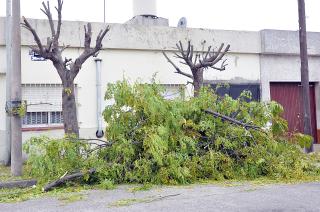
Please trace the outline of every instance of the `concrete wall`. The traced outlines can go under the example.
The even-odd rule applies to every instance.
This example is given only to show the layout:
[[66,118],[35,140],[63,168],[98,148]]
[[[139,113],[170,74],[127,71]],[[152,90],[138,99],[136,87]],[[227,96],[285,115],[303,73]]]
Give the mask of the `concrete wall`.
[[[260,61],[261,59],[261,65],[260,69],[261,77],[262,100],[267,101],[271,100],[270,93],[270,82],[297,82],[301,81],[300,62],[299,36],[298,32],[273,30],[263,30],[261,33],[261,38],[262,44]],[[309,78],[311,82],[315,82],[315,89],[317,122],[318,130],[320,127],[320,84],[319,86],[320,78],[320,33],[315,33],[311,32],[307,35],[308,39],[309,69]]]
[[6,98],[5,94],[6,94],[5,74],[1,74],[0,72],[0,102],[1,106],[0,115],[0,164],[1,164],[3,159],[1,156],[2,156],[6,153],[4,153],[7,147],[5,142],[6,140],[5,132],[6,128],[6,123],[5,106]]
[[[259,53],[261,50],[260,32],[242,31],[218,30],[187,28],[182,28],[155,26],[154,27],[150,26],[123,24],[107,24],[111,26],[111,29],[103,43],[104,48],[111,49],[165,50],[175,50],[175,45],[177,41],[186,42],[191,39],[196,49],[201,50],[204,45],[213,44],[217,46],[221,43],[227,43],[231,45],[231,52],[242,53]],[[60,43],[68,44],[72,47],[83,47],[84,34],[83,27],[86,23],[84,22],[78,22],[64,21],[62,26]],[[30,19],[29,21],[38,33],[43,43],[46,43],[47,36],[50,35],[50,29],[46,20],[36,20]],[[30,32],[23,28],[22,31],[22,45],[28,46],[34,44],[33,38]],[[0,27],[1,31],[0,38],[0,45],[5,45],[5,19],[0,17]],[[100,30],[104,28],[104,24],[100,23],[92,23],[93,38],[97,35]]]
[[[297,55],[261,55],[261,74],[262,98],[265,102],[266,101],[270,100],[270,82],[297,82],[301,81],[300,62],[300,57]],[[309,57],[309,77],[311,82],[320,82],[320,57],[316,56]]]
[[[161,51],[164,50],[171,56],[175,48],[175,44],[180,40],[184,43],[191,40],[196,50],[201,51],[205,49],[210,45],[217,47],[223,42],[231,45],[231,52],[227,55],[228,61],[227,71],[221,72],[213,70],[208,70],[205,74],[205,79],[209,81],[217,80],[237,82],[247,80],[259,82],[260,78],[259,70],[260,68],[259,53],[261,50],[261,41],[259,32],[251,32],[203,29],[187,29],[170,27],[134,25],[130,24],[111,24],[111,30],[107,35],[103,42],[103,48],[98,57],[102,59],[102,75],[103,95],[106,88],[107,83],[112,83],[125,77],[132,81],[150,82],[153,75],[157,72],[157,79],[160,83],[169,84],[186,84],[188,79],[175,73],[173,68],[162,55]],[[94,58],[90,58],[83,66],[81,71],[75,81],[78,87],[78,117],[81,136],[87,137],[91,137],[95,135],[96,127],[96,84],[95,65]],[[59,84],[60,80],[50,61],[31,61],[28,46],[35,45],[31,33],[23,29],[22,32],[22,83],[26,84],[40,83]],[[63,54],[69,58],[75,58],[80,55],[82,50],[84,37],[83,26],[84,22],[67,22],[63,22],[60,43],[71,45]],[[46,43],[46,36],[51,33],[46,20],[30,20],[30,22],[38,33],[41,38],[43,43]],[[0,29],[2,29],[0,36],[0,60],[1,64],[5,64],[5,20],[0,17]],[[93,37],[105,26],[100,23],[92,23]],[[24,140],[33,135],[40,134],[37,132],[24,132],[23,135]],[[41,134],[62,135],[62,131],[41,132]],[[182,65],[181,69],[187,72],[190,72],[187,67]],[[6,71],[4,66],[1,66],[2,73]],[[1,109],[0,113],[4,116],[4,111]],[[0,104],[4,106],[4,99]]]
[[[102,59],[102,75],[103,95],[108,83],[127,78],[131,81],[149,82],[155,72],[157,72],[157,78],[160,83],[167,84],[186,84],[188,79],[175,73],[172,67],[164,58],[161,51],[166,51],[171,58],[176,43],[180,40],[185,43],[190,39],[197,50],[202,51],[209,45],[218,46],[222,43],[231,44],[231,50],[227,56],[229,64],[224,72],[212,70],[207,70],[205,74],[205,81],[225,81],[233,83],[244,83],[248,82],[261,83],[263,100],[270,100],[269,81],[299,81],[300,64],[298,54],[297,32],[267,30],[256,32],[181,28],[122,24],[111,24],[111,29],[103,42],[103,48],[98,57]],[[96,129],[96,86],[95,63],[93,58],[89,58],[82,68],[75,81],[78,87],[78,114],[81,137],[94,137]],[[23,28],[22,33],[22,83],[39,83],[60,84],[60,80],[50,61],[35,62],[30,59],[28,45],[34,45],[33,36]],[[84,22],[67,22],[63,22],[60,43],[69,44],[70,48],[64,52],[64,56],[75,58],[81,54],[84,37],[83,26]],[[312,33],[309,37],[309,48],[312,56],[310,60],[310,79],[316,82],[320,81],[320,75],[318,69],[320,65],[320,37],[320,33]],[[4,111],[5,99],[5,80],[5,74],[0,75],[0,87],[1,91],[0,102],[1,107],[0,114],[0,142],[5,128],[5,115]],[[5,23],[4,18],[0,18],[0,73],[5,73]],[[29,20],[45,44],[46,36],[50,34],[47,22],[43,20]],[[93,38],[105,26],[100,23],[93,23]],[[59,137],[63,135],[63,130],[53,130],[40,133]],[[31,136],[41,134],[37,132],[23,132],[23,140],[27,139]],[[182,70],[189,72],[188,68],[182,65]],[[318,104],[318,116],[320,116],[320,104]],[[320,92],[318,85],[316,92]]]
[[[165,59],[160,51],[150,50],[151,51],[136,50],[108,49],[100,52],[99,56],[102,60],[102,84],[103,96],[108,83],[112,83],[122,79],[124,77],[133,82],[137,80],[143,82],[150,82],[154,74],[157,73],[157,78],[161,84],[187,84],[187,78],[174,73],[175,70],[172,67]],[[94,135],[96,126],[96,82],[95,63],[93,58],[90,58],[84,65],[81,71],[75,80],[78,90],[78,111],[79,125],[81,129],[93,129],[89,135]],[[205,74],[205,79],[210,80],[221,80],[237,82],[245,79],[255,81],[259,81],[259,56],[254,54],[239,54],[231,53],[228,57],[229,64],[227,70],[223,72],[212,70],[208,70]],[[50,61],[35,62],[30,60],[27,47],[23,47],[22,52],[22,83],[60,83],[60,79],[52,66]],[[66,55],[73,57],[78,56],[78,49],[74,48],[66,50]],[[181,68],[188,72],[187,66]],[[193,92],[189,91],[190,95]]]

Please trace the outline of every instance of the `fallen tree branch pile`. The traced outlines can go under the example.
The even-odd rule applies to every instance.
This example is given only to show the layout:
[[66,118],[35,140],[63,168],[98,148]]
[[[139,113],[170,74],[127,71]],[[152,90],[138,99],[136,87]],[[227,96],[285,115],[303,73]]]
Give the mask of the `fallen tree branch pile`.
[[261,128],[257,126],[248,124],[246,123],[244,123],[236,119],[232,118],[228,116],[223,115],[219,113],[209,110],[204,110],[205,113],[212,115],[215,117],[220,118],[225,121],[231,122],[232,123],[243,127],[248,130],[249,129],[260,130]]

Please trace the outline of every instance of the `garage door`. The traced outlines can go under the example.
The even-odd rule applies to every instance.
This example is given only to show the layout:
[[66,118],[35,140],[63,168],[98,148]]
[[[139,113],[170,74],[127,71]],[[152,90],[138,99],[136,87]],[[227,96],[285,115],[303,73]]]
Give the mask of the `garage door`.
[[[288,121],[288,125],[290,132],[303,132],[303,108],[301,104],[301,85],[298,83],[270,83],[271,99],[281,104],[284,108],[284,112],[283,117]],[[310,95],[311,117],[312,131],[315,141],[319,141],[317,139],[316,112],[315,101],[315,92],[314,85],[310,83]]]

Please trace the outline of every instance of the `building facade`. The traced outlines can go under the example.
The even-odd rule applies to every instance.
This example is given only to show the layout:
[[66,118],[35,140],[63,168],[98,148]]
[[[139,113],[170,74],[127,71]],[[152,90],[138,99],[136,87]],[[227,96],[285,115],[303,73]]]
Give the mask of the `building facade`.
[[[150,82],[156,72],[158,82],[168,87],[168,92],[173,92],[180,85],[186,85],[188,79],[175,73],[173,68],[162,55],[162,50],[172,57],[177,42],[181,41],[186,44],[190,40],[198,51],[203,51],[210,45],[216,47],[223,43],[231,45],[231,51],[227,54],[228,64],[225,71],[207,70],[204,75],[205,83],[214,84],[224,82],[243,87],[254,85],[258,87],[259,97],[263,101],[269,101],[273,99],[287,103],[291,99],[281,99],[278,91],[293,93],[294,87],[299,87],[300,75],[299,43],[298,32],[290,31],[264,30],[258,32],[248,31],[215,30],[205,29],[181,28],[162,26],[141,25],[136,20],[137,24],[109,24],[111,28],[103,42],[103,48],[98,56],[101,60],[102,99],[107,85],[126,78],[131,81]],[[35,135],[45,134],[52,136],[62,136],[61,83],[58,75],[50,61],[43,61],[31,52],[28,46],[35,45],[31,33],[22,28],[22,87],[23,99],[29,103],[27,114],[23,121],[23,141]],[[78,118],[81,137],[95,138],[97,129],[97,95],[96,62],[95,58],[89,58],[76,78],[76,95],[78,107]],[[310,78],[313,100],[315,136],[320,125],[320,86],[320,33],[308,33]],[[0,103],[1,107],[0,114],[0,162],[5,143],[6,116],[5,112],[6,92],[6,67],[5,18],[0,18]],[[83,22],[75,22],[65,21],[62,25],[60,44],[71,45],[64,53],[66,57],[75,58],[81,53],[84,41]],[[29,20],[45,43],[50,30],[46,20]],[[106,26],[101,23],[93,23],[93,46],[97,33]],[[188,67],[181,65],[182,70],[189,72]],[[193,91],[189,87],[186,91],[190,96]],[[102,108],[109,102],[103,101]],[[289,86],[289,90],[284,90]]]

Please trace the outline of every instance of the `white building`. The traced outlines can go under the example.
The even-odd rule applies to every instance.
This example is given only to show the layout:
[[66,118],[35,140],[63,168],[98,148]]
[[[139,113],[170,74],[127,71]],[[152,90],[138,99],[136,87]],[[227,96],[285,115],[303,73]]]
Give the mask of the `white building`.
[[[103,42],[103,49],[98,56],[102,61],[102,99],[107,84],[127,78],[133,82],[137,80],[148,83],[156,72],[159,82],[169,87],[186,84],[188,79],[175,73],[173,68],[162,55],[162,51],[171,52],[175,51],[175,45],[180,39],[184,44],[190,39],[197,50],[201,51],[209,45],[218,46],[222,43],[231,44],[231,51],[227,54],[228,65],[225,71],[206,70],[204,78],[209,83],[227,82],[233,85],[255,86],[262,100],[266,101],[279,98],[277,91],[285,88],[283,92],[290,92],[291,87],[297,87],[300,80],[300,66],[298,32],[288,31],[266,30],[258,32],[183,28],[169,27],[166,19],[151,17],[138,16],[125,24],[109,24],[111,28]],[[23,100],[27,100],[28,104],[35,104],[29,106],[23,125],[23,141],[31,137],[29,136],[44,134],[54,136],[63,136],[63,130],[61,122],[61,83],[58,75],[50,61],[33,61],[33,57],[29,53],[29,45],[36,45],[30,32],[22,28],[22,70]],[[96,137],[97,123],[96,69],[95,58],[90,58],[83,66],[75,81],[77,86],[76,93],[78,108],[78,118],[80,130],[80,137]],[[320,33],[308,33],[309,55],[310,78],[315,94],[311,92],[314,96],[314,104],[312,101],[315,135],[317,134],[317,126],[320,126],[320,86]],[[1,107],[0,114],[0,161],[5,142],[6,115],[5,111],[6,95],[6,83],[5,18],[0,18],[0,103]],[[84,41],[83,22],[76,22],[64,21],[62,27],[60,44],[71,45],[65,52],[66,56],[76,58],[81,53]],[[45,43],[50,30],[46,20],[29,20]],[[93,23],[93,38],[105,25],[101,23]],[[187,73],[189,68],[181,66]],[[190,88],[187,92],[191,93]]]

